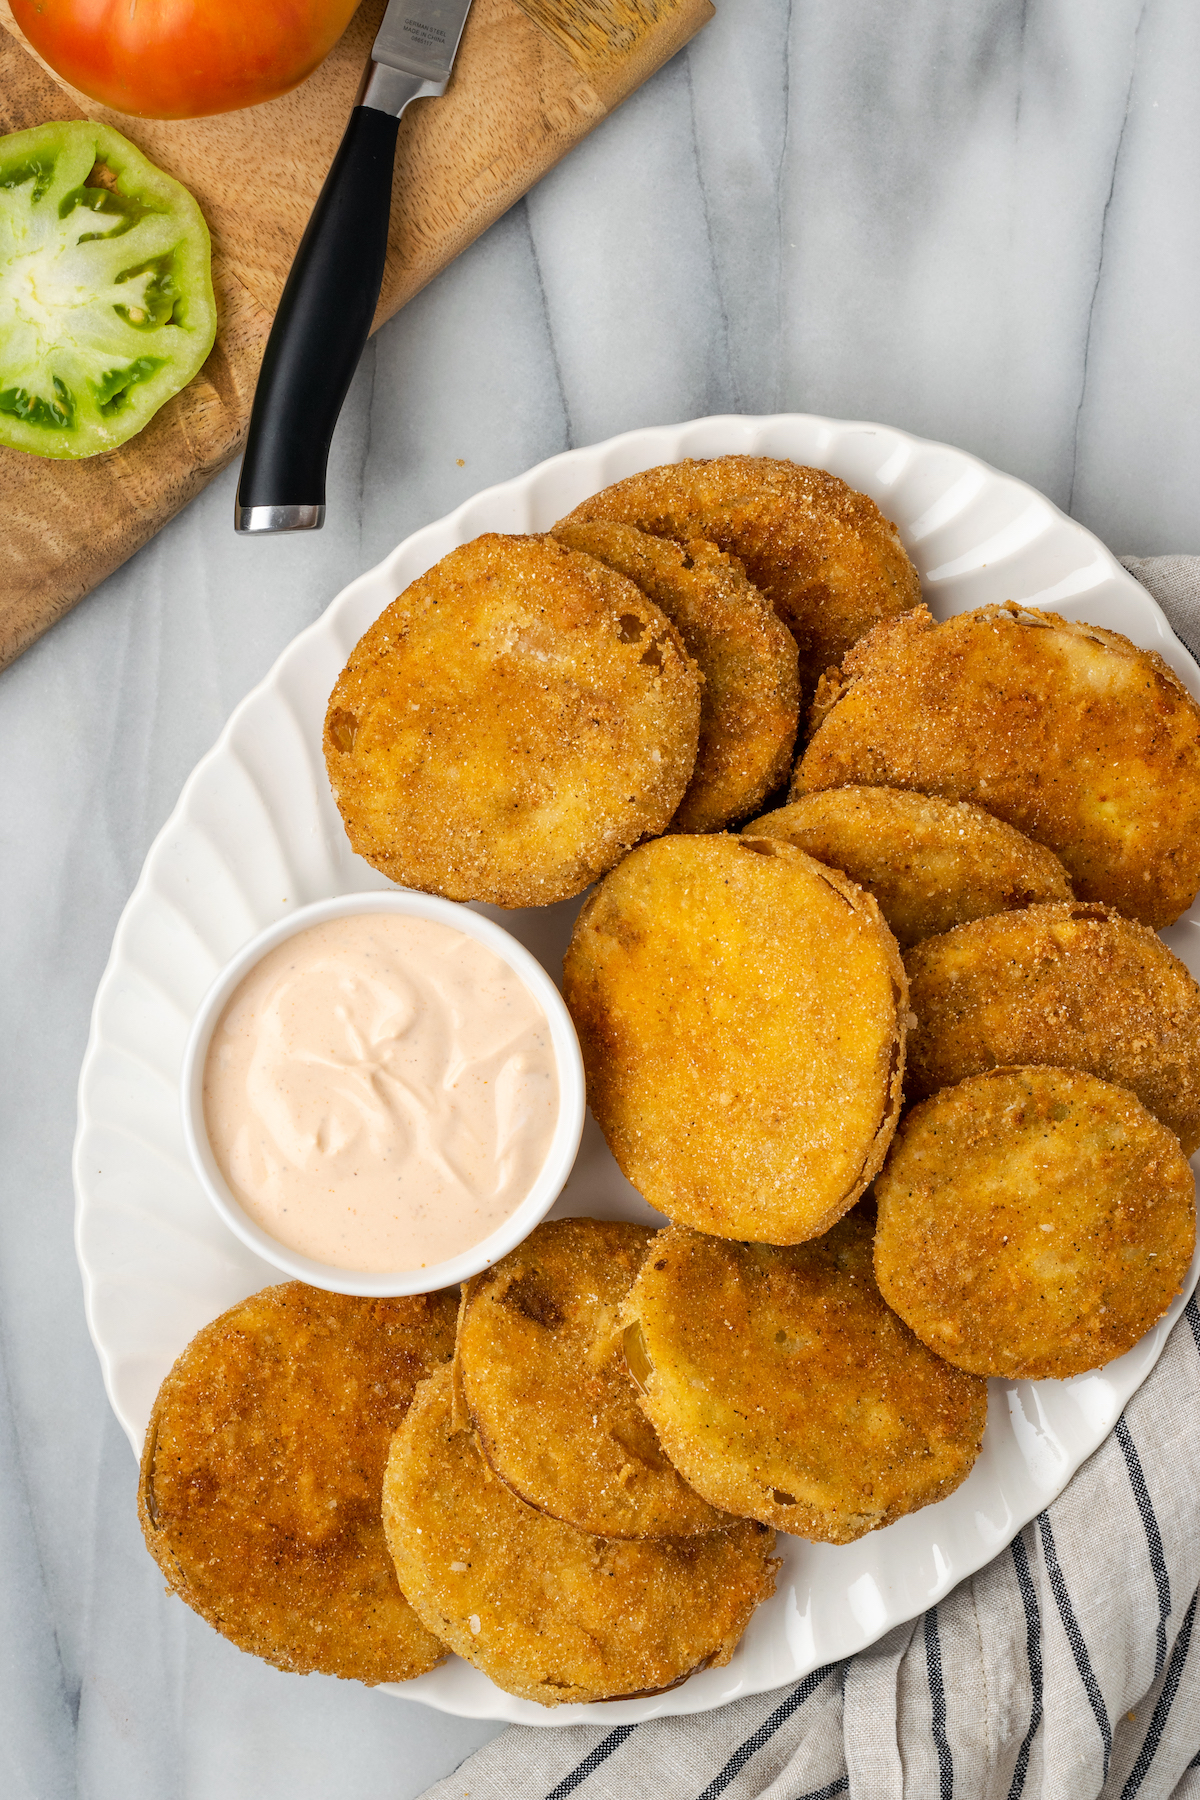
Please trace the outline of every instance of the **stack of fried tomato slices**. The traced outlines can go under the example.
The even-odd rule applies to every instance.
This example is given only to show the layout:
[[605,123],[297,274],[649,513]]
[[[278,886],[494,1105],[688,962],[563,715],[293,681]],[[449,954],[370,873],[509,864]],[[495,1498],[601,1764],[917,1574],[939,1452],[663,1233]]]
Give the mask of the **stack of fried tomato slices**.
[[143,1458],[142,1517],[150,1545],[177,1591],[231,1638],[284,1667],[402,1680],[453,1649],[507,1690],[547,1705],[660,1691],[731,1655],[756,1605],[773,1590],[775,1530],[843,1544],[949,1495],[971,1473],[987,1423],[987,1379],[1070,1378],[1121,1355],[1164,1315],[1184,1282],[1196,1238],[1190,1154],[1200,1145],[1200,987],[1160,937],[1200,890],[1200,709],[1165,662],[1116,633],[1008,604],[933,622],[893,525],[836,477],[769,458],[725,457],[636,473],[586,501],[546,535],[477,538],[420,576],[364,636],[334,687],[324,729],[330,779],[353,847],[400,883],[462,899],[525,907],[591,891],[578,914],[563,970],[595,1117],[622,1172],[669,1223],[552,1219],[454,1298],[377,1302],[280,1287],[243,1304],[200,1334],[162,1387]]

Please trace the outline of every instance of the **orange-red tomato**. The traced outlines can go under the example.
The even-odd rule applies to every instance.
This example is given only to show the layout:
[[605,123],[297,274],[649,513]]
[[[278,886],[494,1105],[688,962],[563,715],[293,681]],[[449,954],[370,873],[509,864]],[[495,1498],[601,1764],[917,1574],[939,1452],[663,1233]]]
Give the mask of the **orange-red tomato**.
[[359,0],[11,0],[12,13],[24,35],[55,71],[86,95],[120,112],[159,119],[204,116],[246,107],[278,96],[298,84],[323,60],[351,19]]

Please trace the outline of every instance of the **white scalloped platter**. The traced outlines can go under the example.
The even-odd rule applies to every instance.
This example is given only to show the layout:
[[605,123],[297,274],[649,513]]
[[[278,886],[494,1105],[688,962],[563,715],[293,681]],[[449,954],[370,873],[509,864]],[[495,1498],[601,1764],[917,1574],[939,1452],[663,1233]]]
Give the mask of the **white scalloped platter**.
[[[1162,655],[1199,698],[1200,673],[1156,605],[1099,541],[1033,490],[961,451],[876,425],[785,415],[717,418],[631,432],[598,446],[567,452],[480,494],[410,537],[381,563],[349,585],[237,708],[214,748],[198,764],[153,848],[122,918],[98,993],[81,1078],[74,1164],[78,1247],[88,1318],[111,1402],[136,1452],[160,1381],[196,1330],[239,1299],[278,1278],[224,1228],[189,1169],[182,1132],[178,1079],[192,1014],[218,969],[254,933],[291,909],[336,894],[390,885],[350,851],[324,773],[320,734],[329,689],[361,633],[406,585],[451,549],[485,531],[538,532],[602,486],[655,464],[735,452],[778,456],[829,469],[873,497],[898,526],[937,618],[1007,598],[1118,630]],[[894,1625],[917,1615],[997,1554],[1059,1491],[1106,1435],[1155,1362],[1184,1298],[1131,1352],[1099,1372],[1066,1382],[993,1383],[983,1453],[966,1483],[947,1499],[844,1548],[781,1538],[783,1563],[775,1597],[758,1610],[729,1666],[706,1670],[666,1695],[549,1711],[505,1694],[458,1658],[392,1691],[458,1715],[539,1724],[608,1723],[696,1712],[779,1685],[869,1645]],[[590,1119],[579,1161],[556,1212],[655,1218],[620,1173]],[[557,975],[579,901],[496,915]],[[1172,948],[1200,975],[1200,910],[1165,934]]]

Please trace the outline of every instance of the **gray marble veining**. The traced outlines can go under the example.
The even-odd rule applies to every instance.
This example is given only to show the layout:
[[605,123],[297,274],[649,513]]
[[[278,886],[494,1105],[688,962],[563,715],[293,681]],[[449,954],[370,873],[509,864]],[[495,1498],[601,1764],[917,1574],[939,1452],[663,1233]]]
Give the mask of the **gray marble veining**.
[[74,1092],[93,993],[146,848],[233,705],[343,584],[414,528],[547,455],[632,427],[721,411],[809,410],[879,419],[962,445],[1032,481],[1122,552],[1200,551],[1200,371],[1195,324],[1200,252],[1200,8],[1178,0],[719,0],[716,21],[382,333],[367,351],[335,439],[327,530],[291,541],[234,539],[233,470],[0,679],[0,915],[4,922],[0,1196],[0,1791],[14,1800],[165,1800],[315,1800],[353,1790],[357,1800],[404,1800],[450,1769],[491,1731],[334,1680],[290,1678],[240,1655],[164,1592],[135,1524],[133,1459],[108,1410],[84,1318],[72,1244]]

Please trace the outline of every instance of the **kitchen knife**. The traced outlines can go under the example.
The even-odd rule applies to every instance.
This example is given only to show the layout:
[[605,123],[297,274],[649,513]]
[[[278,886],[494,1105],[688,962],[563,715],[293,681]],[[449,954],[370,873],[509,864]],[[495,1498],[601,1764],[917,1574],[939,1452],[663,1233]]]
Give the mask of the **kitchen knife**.
[[390,0],[373,47],[361,94],[297,251],[268,340],[255,394],[235,505],[235,529],[242,533],[316,529],[324,523],[326,465],[332,433],[369,332],[380,291],[386,257],[394,159],[400,115],[413,100],[444,95],[471,0]]

